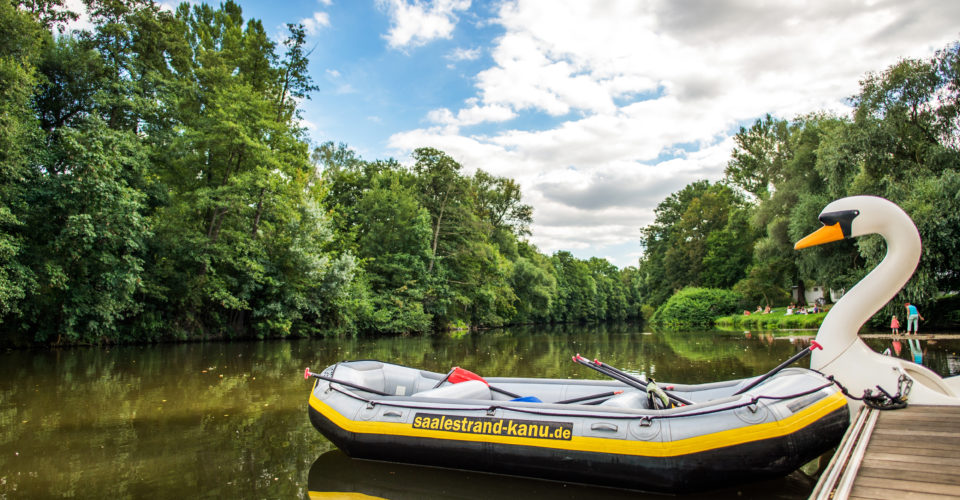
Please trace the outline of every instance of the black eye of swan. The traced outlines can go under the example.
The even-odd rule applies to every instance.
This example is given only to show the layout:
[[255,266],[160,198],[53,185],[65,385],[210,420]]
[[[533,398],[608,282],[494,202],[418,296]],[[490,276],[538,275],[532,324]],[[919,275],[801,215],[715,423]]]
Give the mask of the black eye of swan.
[[845,238],[849,237],[851,233],[851,224],[853,219],[859,215],[859,210],[846,210],[842,211],[824,213],[819,216],[819,220],[826,226],[831,226],[839,223],[843,234]]

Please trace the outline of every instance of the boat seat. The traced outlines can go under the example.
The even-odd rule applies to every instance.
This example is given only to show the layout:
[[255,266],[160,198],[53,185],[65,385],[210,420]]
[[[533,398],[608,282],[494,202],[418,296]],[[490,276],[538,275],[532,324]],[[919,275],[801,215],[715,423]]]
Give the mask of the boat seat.
[[424,391],[414,394],[414,397],[432,398],[439,399],[492,399],[491,391],[486,383],[476,380],[471,380]]
[[599,404],[598,406],[631,409],[649,409],[649,402],[646,393],[638,392],[625,392],[625,393],[615,396]]

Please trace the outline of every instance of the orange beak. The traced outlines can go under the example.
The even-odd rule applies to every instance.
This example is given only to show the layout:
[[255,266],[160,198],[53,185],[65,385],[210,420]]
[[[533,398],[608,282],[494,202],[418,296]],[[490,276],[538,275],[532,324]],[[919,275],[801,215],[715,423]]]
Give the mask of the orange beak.
[[824,226],[795,243],[795,250],[796,250],[844,239],[844,235],[839,222],[832,225]]

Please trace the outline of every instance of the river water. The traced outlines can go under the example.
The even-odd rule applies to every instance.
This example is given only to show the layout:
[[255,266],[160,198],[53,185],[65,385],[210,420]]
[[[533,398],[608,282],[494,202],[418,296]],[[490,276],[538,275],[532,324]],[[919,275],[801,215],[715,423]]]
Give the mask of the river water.
[[[0,498],[304,498],[332,492],[356,492],[382,498],[490,498],[516,494],[528,498],[644,498],[634,492],[518,478],[354,460],[343,455],[310,426],[307,415],[307,399],[311,384],[302,378],[305,366],[317,370],[341,360],[376,359],[443,372],[456,365],[486,376],[601,378],[599,374],[570,361],[576,353],[666,382],[695,383],[746,377],[766,372],[807,345],[810,337],[736,332],[643,333],[636,325],[489,330],[481,333],[371,339],[322,339],[221,343],[203,343],[0,352]],[[781,480],[723,489],[692,498],[806,498],[813,486],[818,464],[813,463]],[[959,340],[922,340],[912,346],[924,355],[923,363],[944,376],[958,372]],[[889,348],[907,360],[914,357],[906,339],[896,346],[888,337],[866,340],[877,351]]]

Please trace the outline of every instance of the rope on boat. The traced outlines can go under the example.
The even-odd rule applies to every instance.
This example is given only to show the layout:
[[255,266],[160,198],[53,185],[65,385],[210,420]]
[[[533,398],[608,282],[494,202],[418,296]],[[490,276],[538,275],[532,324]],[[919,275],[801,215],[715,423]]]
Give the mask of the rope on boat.
[[[498,409],[530,414],[564,417],[587,417],[626,420],[640,420],[643,426],[651,425],[654,420],[701,416],[749,407],[754,411],[758,402],[764,399],[777,401],[800,398],[820,391],[835,384],[845,396],[851,399],[863,402],[866,406],[880,410],[893,410],[907,407],[907,399],[914,381],[904,373],[899,376],[897,393],[892,395],[877,384],[876,388],[879,392],[875,394],[871,389],[865,389],[862,397],[853,396],[833,375],[826,375],[817,370],[811,370],[827,378],[828,383],[803,392],[781,396],[758,395],[745,402],[692,412],[678,412],[654,415],[613,415],[609,414],[597,415],[578,413],[545,411],[531,408],[499,405],[476,407],[453,407],[429,406],[369,399],[333,386],[333,383],[338,383],[381,395],[387,394],[314,374],[310,375],[329,381],[329,388],[349,397],[364,402],[371,408],[376,405],[388,406],[401,408],[459,411],[485,411],[490,416]],[[340,364],[339,362],[334,365],[331,375],[335,373]]]
[[865,389],[863,395],[860,397],[853,396],[833,375],[824,376],[830,381],[838,386],[843,394],[847,397],[854,400],[861,401],[867,406],[879,410],[893,410],[905,408],[908,405],[907,400],[914,381],[902,372],[898,379],[897,388],[897,393],[893,395],[878,385],[874,387],[879,391],[875,393],[870,389]]
[[531,408],[501,405],[495,405],[471,407],[460,406],[454,407],[433,406],[369,399],[330,385],[331,389],[351,398],[367,403],[369,408],[377,405],[401,408],[449,411],[485,411],[491,415],[499,409],[523,413],[549,416],[598,418],[626,420],[640,420],[643,425],[650,425],[654,420],[680,418],[706,415],[749,407],[755,407],[759,401],[764,399],[776,401],[799,398],[815,393],[832,386],[836,382],[830,382],[809,390],[793,394],[781,396],[770,396],[762,395],[754,396],[748,401],[716,408],[712,408],[693,412],[682,412],[654,415],[630,415],[592,414],[548,411]]

